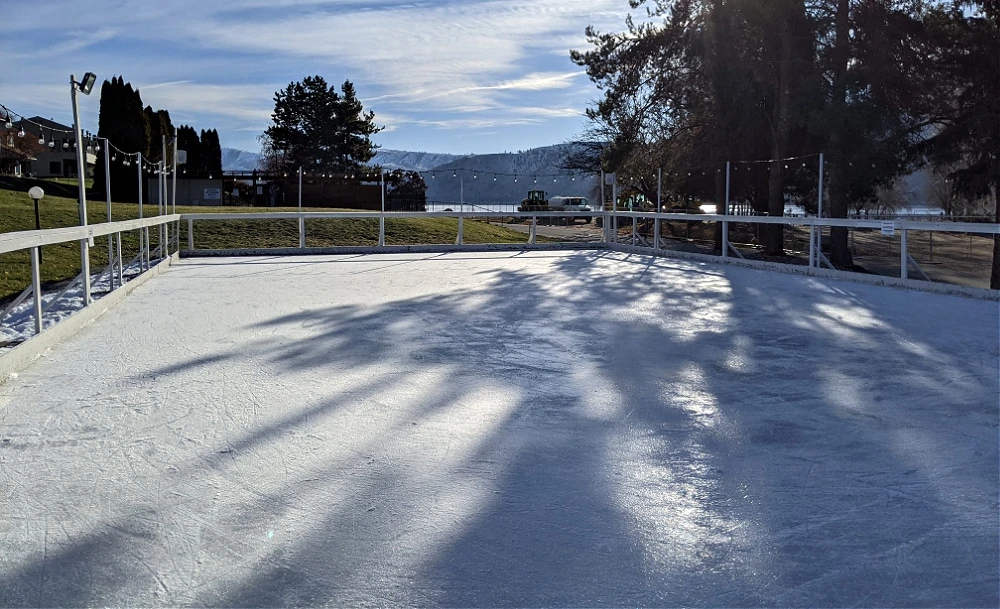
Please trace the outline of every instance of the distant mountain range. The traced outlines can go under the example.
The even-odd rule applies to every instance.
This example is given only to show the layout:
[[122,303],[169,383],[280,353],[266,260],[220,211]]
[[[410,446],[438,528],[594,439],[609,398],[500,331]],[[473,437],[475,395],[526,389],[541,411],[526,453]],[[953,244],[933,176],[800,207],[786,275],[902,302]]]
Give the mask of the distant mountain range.
[[[461,201],[471,204],[518,202],[525,197],[528,190],[545,190],[548,195],[583,196],[594,198],[598,182],[597,177],[564,171],[562,165],[573,144],[561,144],[517,153],[474,155],[458,155],[392,150],[379,150],[370,164],[392,169],[404,169],[422,172],[428,187],[428,201],[432,203],[457,203]],[[260,158],[259,154],[225,147],[222,151],[223,169],[229,171],[250,171],[256,168]]]
[[260,159],[260,154],[231,148],[222,148],[222,167],[224,171],[250,171],[257,169]]

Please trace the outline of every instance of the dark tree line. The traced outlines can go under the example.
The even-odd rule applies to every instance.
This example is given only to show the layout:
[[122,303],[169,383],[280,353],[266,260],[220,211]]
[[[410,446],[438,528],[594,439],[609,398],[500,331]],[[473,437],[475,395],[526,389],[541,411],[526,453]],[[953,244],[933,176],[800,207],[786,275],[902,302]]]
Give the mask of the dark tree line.
[[[693,185],[685,168],[723,165],[733,159],[774,159],[825,152],[829,216],[845,218],[852,207],[876,197],[878,190],[923,165],[945,167],[956,195],[971,197],[995,196],[1000,168],[1000,97],[999,3],[983,1],[858,0],[622,0],[647,11],[643,20],[628,19],[622,32],[602,33],[588,27],[589,50],[570,52],[603,93],[587,114],[590,122],[585,145],[569,163],[575,167],[640,176],[638,190],[654,196],[656,168],[666,169],[665,189],[723,199],[724,179],[714,171]],[[785,193],[799,191],[808,210],[815,211],[816,184],[787,163],[774,161],[765,170],[747,174],[735,186],[757,212],[782,215]],[[831,258],[835,265],[848,268],[852,263],[846,228],[832,231]],[[783,253],[783,228],[774,224],[764,237],[767,252]],[[997,242],[992,287],[1000,287],[1000,241]]]
[[[164,159],[169,167],[173,162],[173,146],[170,142],[176,133],[168,110],[155,110],[150,106],[144,107],[139,90],[119,76],[105,81],[101,89],[98,136],[109,140],[114,147],[126,153],[141,152],[144,160],[150,163],[157,163]],[[221,149],[217,132],[202,130],[200,139],[192,128],[183,126],[176,129],[179,149],[188,151],[188,163],[185,167],[186,177],[221,174]],[[114,159],[106,168],[103,154],[97,155],[93,191],[98,195],[104,194],[106,172],[110,172],[111,189],[114,200],[138,202],[139,182],[134,156],[129,158],[130,164],[126,166],[113,147],[110,152]],[[164,136],[167,142],[165,159],[163,153]],[[192,153],[197,161],[192,163]]]

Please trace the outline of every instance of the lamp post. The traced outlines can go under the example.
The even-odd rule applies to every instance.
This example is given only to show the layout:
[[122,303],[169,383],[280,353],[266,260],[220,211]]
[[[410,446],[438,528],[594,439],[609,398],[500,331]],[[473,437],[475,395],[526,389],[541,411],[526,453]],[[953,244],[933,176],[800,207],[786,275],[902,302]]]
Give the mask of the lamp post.
[[[41,187],[35,186],[28,190],[28,196],[34,201],[35,222],[36,230],[40,230],[39,204],[39,200],[43,198],[44,194],[44,190]],[[39,245],[38,254],[39,264],[42,260],[42,249]]]
[[[82,144],[82,130],[79,116],[78,93],[89,95],[96,81],[96,75],[88,71],[84,76],[82,81],[77,82],[74,75],[70,75],[72,105],[74,118],[74,133],[77,144],[76,149],[78,180],[80,220],[80,226],[87,226],[86,192],[85,187],[86,171],[85,150]],[[84,305],[90,305],[91,299],[89,253],[90,239],[85,238],[80,240],[82,274],[84,290]]]

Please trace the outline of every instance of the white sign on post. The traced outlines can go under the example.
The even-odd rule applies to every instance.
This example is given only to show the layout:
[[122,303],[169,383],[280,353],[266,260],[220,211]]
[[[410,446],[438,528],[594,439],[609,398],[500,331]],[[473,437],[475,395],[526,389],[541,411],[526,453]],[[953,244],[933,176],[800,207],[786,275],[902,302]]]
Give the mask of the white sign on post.
[[221,200],[221,188],[204,188],[204,200]]
[[885,236],[894,236],[895,232],[894,221],[883,221],[881,224],[881,234]]

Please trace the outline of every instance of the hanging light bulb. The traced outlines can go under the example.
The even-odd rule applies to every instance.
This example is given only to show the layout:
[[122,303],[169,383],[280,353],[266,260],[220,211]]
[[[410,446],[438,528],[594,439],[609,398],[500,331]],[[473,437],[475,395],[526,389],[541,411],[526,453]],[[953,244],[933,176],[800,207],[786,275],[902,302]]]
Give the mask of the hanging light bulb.
[[96,152],[100,152],[101,148],[100,144],[95,142],[94,149]]
[[62,146],[63,150],[68,150],[69,146],[69,143],[65,141],[63,141]]
[[117,159],[116,155],[112,155],[111,158],[112,161],[116,161]]
[[40,135],[38,142],[40,145],[44,145],[45,144],[45,140],[43,136]]
[[51,148],[55,148],[55,142],[51,140],[48,142],[48,146]]
[[13,125],[10,119],[9,114],[5,122],[5,128],[9,130],[10,129],[11,129]]
[[21,126],[19,130],[18,135],[19,138],[23,138],[25,135],[25,131],[23,130],[23,126]]

